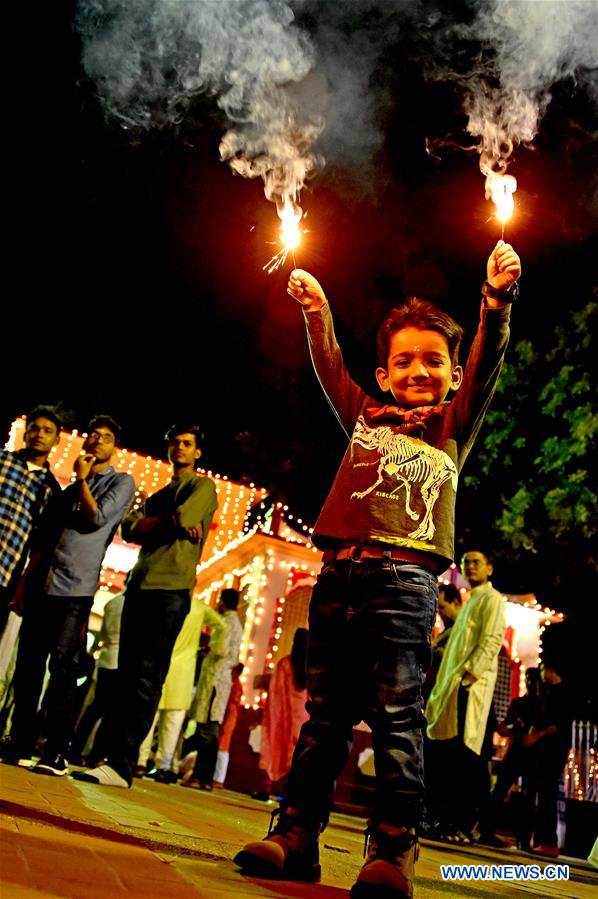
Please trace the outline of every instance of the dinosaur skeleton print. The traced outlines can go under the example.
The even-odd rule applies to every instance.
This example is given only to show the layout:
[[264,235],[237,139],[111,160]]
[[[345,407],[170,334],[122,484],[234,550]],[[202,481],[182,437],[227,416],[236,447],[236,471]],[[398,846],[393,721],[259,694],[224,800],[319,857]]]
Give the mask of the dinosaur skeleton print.
[[[400,433],[388,426],[369,427],[360,415],[355,426],[351,446],[351,455],[354,460],[356,446],[375,452],[379,458],[369,461],[353,461],[353,467],[377,466],[376,477],[366,490],[352,492],[352,500],[360,500],[372,493],[387,499],[399,499],[400,491],[404,489],[406,514],[418,525],[408,536],[413,539],[431,541],[435,533],[433,512],[443,484],[450,480],[455,492],[457,488],[458,474],[455,464],[446,453],[421,440]],[[420,495],[424,505],[423,514],[417,512],[412,505],[412,494]]]

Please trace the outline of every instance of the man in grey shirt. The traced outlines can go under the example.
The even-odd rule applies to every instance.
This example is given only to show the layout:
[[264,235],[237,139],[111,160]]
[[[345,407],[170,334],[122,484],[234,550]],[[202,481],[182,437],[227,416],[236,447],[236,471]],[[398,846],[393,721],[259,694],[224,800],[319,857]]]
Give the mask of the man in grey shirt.
[[50,655],[50,678],[46,700],[47,718],[47,740],[42,757],[33,770],[40,774],[65,775],[68,770],[65,754],[72,735],[75,710],[74,698],[80,653],[84,647],[88,620],[105,552],[133,499],[136,484],[130,475],[116,472],[110,463],[120,437],[120,427],[108,416],[98,416],[91,421],[81,456],[76,460],[74,468],[75,481],[63,491],[59,537],[47,561],[32,565],[26,589],[14,682],[15,704],[11,734],[11,753],[3,755],[3,761],[30,767],[36,736],[36,717],[47,660]]

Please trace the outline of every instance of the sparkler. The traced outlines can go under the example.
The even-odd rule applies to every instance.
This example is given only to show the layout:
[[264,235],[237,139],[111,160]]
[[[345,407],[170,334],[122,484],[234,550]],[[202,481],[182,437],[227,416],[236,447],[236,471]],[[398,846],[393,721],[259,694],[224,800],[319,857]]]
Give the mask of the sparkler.
[[281,220],[280,235],[280,241],[283,248],[277,253],[263,266],[263,270],[270,274],[285,264],[289,253],[291,253],[294,267],[296,268],[295,256],[294,252],[300,242],[303,233],[299,226],[303,215],[302,208],[288,200],[278,213]]
[[517,181],[512,175],[490,172],[487,177],[486,186],[486,197],[492,199],[496,207],[496,215],[502,226],[501,239],[504,239],[505,224],[510,218],[514,209],[514,201],[513,194],[517,188]]

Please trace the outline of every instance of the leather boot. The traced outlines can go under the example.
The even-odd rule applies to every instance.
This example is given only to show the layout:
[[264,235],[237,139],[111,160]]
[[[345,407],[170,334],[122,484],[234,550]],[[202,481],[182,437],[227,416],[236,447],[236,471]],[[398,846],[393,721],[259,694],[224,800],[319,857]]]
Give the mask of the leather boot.
[[[273,812],[269,832],[262,841],[249,843],[235,856],[234,861],[245,873],[260,877],[313,882],[319,882],[321,875],[321,868],[319,862],[318,838],[322,828],[320,823],[291,808],[285,809],[281,807]],[[274,826],[276,816],[278,820]]]
[[413,899],[414,864],[419,854],[419,846],[414,828],[397,827],[386,823],[373,824],[370,820],[366,832],[366,860],[350,893],[351,899]]

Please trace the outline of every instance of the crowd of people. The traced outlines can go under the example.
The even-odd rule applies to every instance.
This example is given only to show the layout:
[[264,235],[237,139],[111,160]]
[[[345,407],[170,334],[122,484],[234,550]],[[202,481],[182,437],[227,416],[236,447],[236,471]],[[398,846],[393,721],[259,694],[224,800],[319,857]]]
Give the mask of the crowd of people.
[[[303,307],[312,360],[327,397],[351,441],[312,537],[324,558],[310,606],[308,653],[305,634],[298,632],[292,654],[276,665],[264,718],[261,765],[283,793],[276,823],[262,841],[248,843],[234,859],[244,872],[289,879],[316,880],[320,877],[318,842],[333,805],[334,784],[348,757],[353,726],[363,719],[371,727],[376,773],[375,796],[368,823],[368,855],[350,894],[355,899],[384,895],[410,898],[421,830],[452,843],[495,842],[499,810],[514,780],[522,775],[526,804],[518,841],[539,855],[556,856],[556,791],[566,752],[566,699],[557,667],[545,660],[538,676],[528,675],[528,693],[499,726],[511,742],[495,788],[490,792],[490,767],[496,723],[492,702],[505,626],[505,599],[492,585],[491,555],[472,545],[463,556],[463,572],[473,589],[463,608],[459,591],[443,586],[438,601],[444,630],[432,643],[439,576],[454,556],[453,520],[457,480],[492,397],[507,346],[509,317],[522,267],[514,249],[500,240],[488,259],[479,326],[465,370],[458,363],[461,326],[431,303],[413,298],[391,311],[379,329],[376,380],[388,403],[369,398],[349,377],[336,341],[329,305],[321,285],[307,272],[294,270],[287,290]],[[238,592],[224,589],[216,611],[192,599],[196,568],[217,503],[213,481],[194,472],[204,438],[191,422],[175,424],[166,437],[174,477],[165,488],[132,507],[135,486],[130,475],[116,472],[110,463],[121,436],[117,423],[105,415],[92,420],[70,485],[61,492],[46,462],[59,437],[60,423],[52,409],[38,408],[27,419],[24,450],[0,455],[1,526],[0,597],[5,618],[9,608],[20,608],[23,617],[14,678],[14,709],[10,736],[2,749],[2,760],[31,766],[47,658],[50,673],[45,702],[45,742],[34,772],[57,775],[67,773],[69,752],[89,764],[73,776],[101,785],[129,788],[135,775],[149,774],[166,784],[177,779],[174,761],[186,723],[183,785],[207,791],[223,783],[240,694]],[[142,547],[123,594],[106,606],[95,698],[75,727],[78,705],[75,694],[84,636],[105,550],[120,525],[124,538]],[[194,693],[197,651],[205,626],[212,632]],[[158,744],[151,772],[147,766],[156,727]]]
[[[90,764],[72,776],[99,784],[128,788],[139,765],[139,754],[152,735],[156,716],[160,717],[157,763],[163,777],[168,773],[183,723],[191,704],[197,647],[203,624],[210,626],[215,644],[200,681],[204,704],[193,716],[210,735],[218,728],[231,686],[231,671],[238,662],[241,628],[237,614],[238,592],[222,591],[220,614],[192,598],[196,570],[217,504],[215,482],[194,470],[202,451],[203,435],[192,422],[178,422],[166,436],[173,477],[166,487],[134,504],[134,478],[113,468],[111,461],[121,441],[121,429],[113,417],[94,416],[74,467],[72,482],[62,491],[48,466],[48,456],[60,438],[61,422],[53,407],[37,407],[27,416],[23,449],[0,453],[0,598],[3,628],[12,609],[22,615],[12,684],[13,704],[9,735],[2,742],[0,758],[42,774],[62,777],[69,770],[68,758],[81,764],[85,753]],[[128,576],[125,591],[105,604],[94,697],[77,724],[81,703],[78,680],[86,659],[88,622],[105,553],[119,526],[124,538],[141,546],[137,561]],[[33,761],[40,734],[44,737],[39,760]],[[207,766],[204,777],[211,783],[213,771]],[[39,712],[43,692],[43,722]]]

